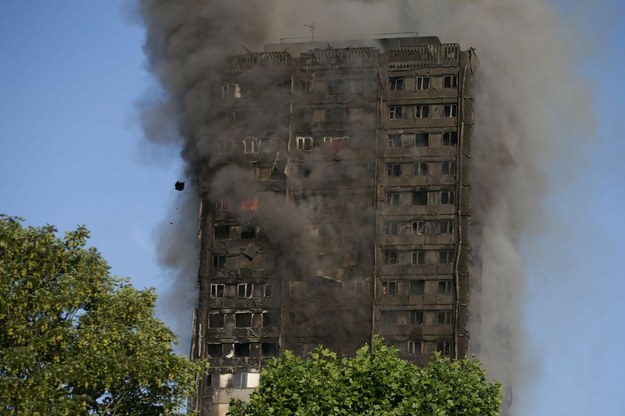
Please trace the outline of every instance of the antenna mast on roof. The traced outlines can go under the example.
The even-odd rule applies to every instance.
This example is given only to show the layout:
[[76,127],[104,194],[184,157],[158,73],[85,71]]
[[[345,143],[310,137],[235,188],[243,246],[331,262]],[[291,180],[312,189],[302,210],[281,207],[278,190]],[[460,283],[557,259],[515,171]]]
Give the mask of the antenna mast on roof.
[[310,29],[311,33],[311,42],[314,42],[315,40],[314,36],[315,24],[313,21],[310,25],[303,25],[306,27]]

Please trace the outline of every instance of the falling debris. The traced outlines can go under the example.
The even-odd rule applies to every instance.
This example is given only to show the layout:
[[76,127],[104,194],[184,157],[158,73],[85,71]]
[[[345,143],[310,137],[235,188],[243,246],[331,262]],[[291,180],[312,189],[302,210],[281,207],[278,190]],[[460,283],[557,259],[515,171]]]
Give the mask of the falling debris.
[[175,190],[179,191],[183,191],[185,186],[185,182],[177,181],[175,184]]

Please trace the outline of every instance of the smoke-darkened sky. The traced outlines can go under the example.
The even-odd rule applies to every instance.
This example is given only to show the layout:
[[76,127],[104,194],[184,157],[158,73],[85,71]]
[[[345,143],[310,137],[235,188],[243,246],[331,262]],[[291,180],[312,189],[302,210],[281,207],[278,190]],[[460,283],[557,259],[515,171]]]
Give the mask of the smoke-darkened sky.
[[[146,144],[136,121],[136,101],[156,92],[145,68],[144,31],[121,11],[123,1],[89,3],[76,0],[56,2],[8,0],[0,5],[0,144],[0,212],[22,216],[32,225],[55,224],[62,231],[84,223],[92,230],[92,243],[103,252],[116,274],[131,276],[137,286],[154,286],[163,294],[171,277],[155,264],[155,229],[180,224],[183,207],[172,184],[183,177],[177,148],[157,149]],[[582,119],[591,114],[597,122],[597,131],[584,140],[572,139],[571,163],[558,163],[551,171],[547,165],[548,193],[542,204],[550,221],[532,225],[522,236],[522,247],[529,286],[529,300],[523,305],[525,324],[539,375],[526,392],[516,394],[518,400],[525,400],[526,415],[625,415],[625,400],[620,376],[625,370],[620,355],[625,338],[621,330],[625,307],[620,295],[625,288],[625,275],[619,262],[625,253],[619,238],[625,230],[625,166],[620,160],[625,151],[620,125],[625,87],[621,74],[625,59],[622,45],[625,38],[625,8],[616,0],[594,2],[597,11],[572,6],[581,2],[563,2],[558,17],[581,57],[573,59],[574,70],[584,76],[575,78],[596,94],[583,103],[574,103]],[[307,28],[284,26],[285,34],[276,29],[276,36],[306,36]],[[530,35],[537,32],[531,25],[522,28]],[[317,24],[317,36],[323,36],[323,25]],[[541,106],[549,105],[536,96]]]

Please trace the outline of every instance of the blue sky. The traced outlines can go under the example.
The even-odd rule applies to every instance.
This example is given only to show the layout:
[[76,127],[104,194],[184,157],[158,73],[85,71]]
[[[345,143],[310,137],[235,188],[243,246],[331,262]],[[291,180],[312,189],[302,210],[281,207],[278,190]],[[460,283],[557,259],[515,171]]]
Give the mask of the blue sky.
[[[103,253],[115,274],[129,276],[137,287],[153,286],[162,291],[169,276],[156,265],[153,234],[158,226],[179,219],[166,217],[180,197],[172,187],[180,175],[180,163],[174,148],[168,156],[144,143],[136,119],[135,104],[151,86],[144,64],[142,29],[123,16],[120,0],[93,2],[66,0],[54,2],[5,0],[0,7],[0,212],[25,217],[29,225],[55,224],[62,232],[84,223],[92,232],[91,243]],[[625,278],[621,261],[625,256],[622,238],[625,228],[625,143],[622,132],[625,86],[624,77],[625,5],[614,4],[613,20],[604,45],[579,68],[596,88],[597,96],[587,104],[597,113],[597,137],[590,137],[570,175],[563,179],[560,172],[550,172],[552,186],[544,208],[558,212],[558,223],[550,224],[541,236],[522,240],[528,268],[530,293],[525,312],[530,338],[540,358],[539,379],[528,392],[533,415],[625,415],[625,385],[622,381],[625,367],[621,359],[625,337],[623,329]]]

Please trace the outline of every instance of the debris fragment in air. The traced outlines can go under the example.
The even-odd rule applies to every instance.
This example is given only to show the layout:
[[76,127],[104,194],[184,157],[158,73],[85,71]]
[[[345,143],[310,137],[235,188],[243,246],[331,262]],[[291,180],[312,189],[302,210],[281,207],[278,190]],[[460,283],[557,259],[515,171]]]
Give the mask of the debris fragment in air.
[[183,182],[177,181],[175,184],[175,190],[180,191],[184,190],[185,184],[185,182]]

